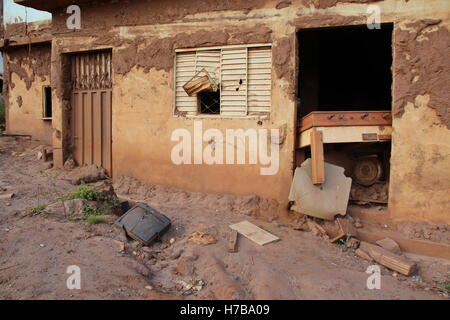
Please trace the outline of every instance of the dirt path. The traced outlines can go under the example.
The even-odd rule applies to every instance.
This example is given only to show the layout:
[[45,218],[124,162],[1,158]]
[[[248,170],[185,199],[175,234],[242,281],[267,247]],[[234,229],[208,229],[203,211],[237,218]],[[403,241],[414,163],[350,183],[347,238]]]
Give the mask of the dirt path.
[[[382,268],[381,290],[370,290],[366,288],[368,262],[358,259],[351,251],[343,252],[341,248],[315,237],[310,233],[296,231],[285,224],[255,217],[252,207],[266,205],[254,197],[239,198],[231,196],[198,194],[161,186],[149,186],[127,178],[118,179],[115,186],[117,192],[130,199],[143,200],[172,219],[174,225],[161,241],[146,249],[133,241],[126,242],[126,252],[121,253],[119,246],[114,240],[125,240],[111,225],[115,218],[111,216],[108,223],[90,226],[83,222],[72,222],[59,215],[23,217],[26,210],[52,201],[75,188],[66,181],[58,179],[60,172],[48,168],[47,164],[36,160],[31,148],[36,146],[35,142],[20,139],[0,137],[0,186],[17,195],[11,199],[0,199],[0,299],[244,299],[435,299],[444,298],[443,294],[435,289],[435,283],[448,276],[449,262],[415,257],[421,269],[427,269],[420,280],[401,276],[393,277],[389,270]],[[228,224],[247,219],[280,237],[281,241],[261,247],[240,236],[237,253],[227,253],[226,238],[229,232]],[[65,284],[69,275],[65,271],[72,264],[81,268],[81,290],[69,290]],[[187,238],[194,231],[207,232],[217,239],[217,243],[204,246],[187,242]],[[179,284],[180,279],[186,282],[201,280],[204,284],[199,291],[185,291]],[[26,155],[11,155],[11,151],[22,152]]]

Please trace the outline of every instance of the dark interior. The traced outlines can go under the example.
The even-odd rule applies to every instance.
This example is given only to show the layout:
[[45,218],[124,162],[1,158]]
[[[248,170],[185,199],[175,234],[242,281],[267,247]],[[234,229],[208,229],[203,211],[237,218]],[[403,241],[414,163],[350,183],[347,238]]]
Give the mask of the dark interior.
[[219,90],[215,92],[207,92],[199,93],[198,96],[200,107],[200,113],[203,114],[220,114],[220,90]]
[[44,100],[45,98],[44,105],[44,117],[47,118],[51,118],[52,116],[52,102],[51,87],[45,87],[44,90]]
[[298,87],[299,108],[298,113],[300,117],[304,116],[313,111],[391,110],[391,95],[392,75],[391,71],[392,59],[391,41],[392,37],[392,24],[382,24],[380,29],[369,29],[365,26],[312,29],[298,31],[300,73]]

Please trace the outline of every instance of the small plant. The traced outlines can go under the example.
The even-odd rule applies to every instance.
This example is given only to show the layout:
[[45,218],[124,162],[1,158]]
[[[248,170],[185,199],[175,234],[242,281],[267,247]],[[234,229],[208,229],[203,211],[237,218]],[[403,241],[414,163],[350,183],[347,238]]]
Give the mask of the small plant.
[[61,197],[61,200],[72,200],[81,198],[85,199],[89,201],[95,201],[96,199],[96,193],[95,191],[84,184],[81,184],[75,191],[64,197]]
[[91,205],[84,205],[83,208],[83,215],[84,217],[91,216],[95,216],[102,215],[102,211],[98,208]]
[[94,224],[104,223],[106,220],[103,218],[96,215],[87,215],[89,216],[85,216],[84,219],[85,220],[91,225]]
[[30,213],[33,215],[41,215],[45,218],[46,218],[48,217],[48,213],[45,211],[46,205],[38,205],[30,210]]
[[440,285],[438,288],[448,294],[450,294],[450,283],[448,283],[444,285]]
[[83,220],[87,221],[90,225],[102,223],[106,222],[106,220],[102,217],[103,213],[100,208],[95,207],[90,205],[85,205],[83,208]]
[[[98,201],[98,214],[102,213],[103,214],[112,214],[115,208],[119,207],[120,204],[118,198],[106,192],[100,192],[96,191],[85,184],[81,184],[77,189],[68,195],[60,198],[63,201],[68,200],[72,200],[81,198],[85,199],[89,201]],[[92,209],[86,209],[89,210],[94,210]]]
[[100,210],[106,214],[112,214],[115,208],[119,207],[120,205],[119,200],[114,196],[106,192],[97,192],[96,195],[96,199],[99,203],[99,206]]
[[351,248],[353,245],[349,240],[353,237],[352,234],[347,234],[345,237],[338,240],[337,245],[338,245],[342,247],[348,249],[346,248]]

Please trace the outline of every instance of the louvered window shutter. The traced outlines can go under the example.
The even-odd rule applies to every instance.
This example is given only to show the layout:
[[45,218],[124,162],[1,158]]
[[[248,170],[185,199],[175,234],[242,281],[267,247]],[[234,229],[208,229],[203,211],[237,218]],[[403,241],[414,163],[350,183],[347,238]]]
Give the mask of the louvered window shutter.
[[221,54],[221,102],[220,106],[221,110],[221,115],[228,116],[242,116],[247,114],[247,48],[229,49],[223,48]]
[[247,115],[256,115],[267,114],[270,112],[271,102],[271,82],[272,60],[272,52],[271,47],[260,47],[256,48],[248,48],[248,96],[247,101],[248,111]]
[[220,115],[228,116],[265,115],[270,113],[271,103],[271,82],[272,60],[272,51],[270,45],[261,47],[237,47],[212,50],[202,50],[176,53],[176,70],[175,79],[176,83],[175,106],[177,111],[184,112],[188,115],[198,115],[198,101],[196,96],[188,97],[182,86],[204,67],[220,87]]
[[185,113],[188,115],[197,115],[197,97],[195,96],[189,97],[183,88],[183,85],[188,81],[195,75],[196,67],[196,52],[187,52],[185,53],[177,53],[176,58],[175,91],[175,106],[177,112]]

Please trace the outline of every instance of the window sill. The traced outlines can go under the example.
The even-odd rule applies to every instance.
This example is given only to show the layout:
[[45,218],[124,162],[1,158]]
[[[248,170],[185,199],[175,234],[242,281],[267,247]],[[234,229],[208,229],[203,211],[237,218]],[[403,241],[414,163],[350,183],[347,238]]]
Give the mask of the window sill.
[[53,119],[50,117],[44,117],[42,118],[41,119],[41,120],[46,121],[50,121]]
[[200,115],[173,115],[173,116],[178,118],[195,119],[208,119],[212,120],[227,119],[234,119],[253,120],[267,120],[269,119],[269,115],[253,115],[233,116],[212,115],[202,114],[198,114]]

